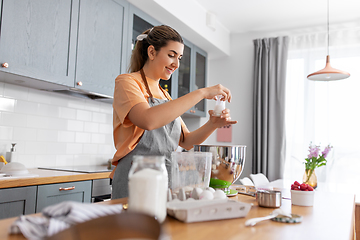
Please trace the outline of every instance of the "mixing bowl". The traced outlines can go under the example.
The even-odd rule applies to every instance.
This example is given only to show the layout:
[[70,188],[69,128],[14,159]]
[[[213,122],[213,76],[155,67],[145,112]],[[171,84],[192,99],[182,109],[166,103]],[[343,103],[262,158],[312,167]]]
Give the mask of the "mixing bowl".
[[230,145],[226,146],[212,145],[194,145],[194,152],[212,152],[212,163],[210,183],[210,187],[223,189],[227,191],[230,185],[236,181],[240,176],[243,170],[245,164],[246,146],[244,145]]

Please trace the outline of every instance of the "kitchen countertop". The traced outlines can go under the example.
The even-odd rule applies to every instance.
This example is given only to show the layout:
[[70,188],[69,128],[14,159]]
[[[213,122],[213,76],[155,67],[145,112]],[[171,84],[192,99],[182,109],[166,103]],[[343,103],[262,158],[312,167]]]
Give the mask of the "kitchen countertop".
[[28,186],[48,184],[76,181],[83,181],[87,180],[100,179],[109,178],[110,172],[88,173],[71,172],[63,171],[50,170],[40,169],[28,169],[30,174],[38,175],[38,177],[20,178],[8,179],[0,178],[0,189],[5,188],[19,187]]
[[[246,217],[242,218],[214,221],[191,223],[183,223],[173,218],[168,216],[163,225],[165,232],[170,235],[172,240],[195,239],[203,240],[216,239],[274,239],[278,240],[297,239],[303,240],[322,239],[354,239],[354,194],[338,194],[329,192],[315,191],[314,207],[304,207],[291,205],[291,201],[287,199],[283,199],[281,208],[294,214],[302,215],[303,219],[301,223],[282,223],[269,220],[261,222],[253,227],[245,227],[244,222],[250,218],[266,216],[275,209],[269,208],[259,207],[254,197],[239,194],[231,199],[252,204],[254,204]],[[16,240],[25,239],[21,234],[17,235],[7,235],[7,229],[16,218],[8,218],[0,221],[0,239]],[[127,199],[124,198],[100,203],[101,204],[109,204],[126,203]],[[290,197],[290,189],[282,189],[284,197]]]

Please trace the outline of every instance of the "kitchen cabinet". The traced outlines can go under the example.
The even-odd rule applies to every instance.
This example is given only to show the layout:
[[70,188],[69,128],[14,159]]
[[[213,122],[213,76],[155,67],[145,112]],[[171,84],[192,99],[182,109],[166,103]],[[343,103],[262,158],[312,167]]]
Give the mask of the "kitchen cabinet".
[[[129,51],[127,52],[128,58],[128,66],[130,65],[130,61],[132,50],[134,49],[136,42],[136,37],[146,30],[151,28],[157,25],[161,25],[162,24],[134,6],[129,6],[129,30],[128,35],[131,36],[131,42],[127,48]],[[178,72],[174,72],[169,80],[160,80],[160,84],[162,88],[166,91],[168,91],[172,98],[176,98],[177,81],[176,81]]]
[[70,182],[54,184],[40,185],[38,187],[36,208],[36,212],[40,212],[46,207],[58,203],[65,201],[74,201],[78,202],[91,203],[91,196],[92,180],[87,180],[89,181]]
[[100,96],[113,97],[114,80],[121,72],[123,59],[122,48],[125,39],[124,30],[124,20],[127,16],[128,2],[124,0],[63,0],[59,1],[37,0],[3,0],[1,21],[0,56],[0,80],[3,81],[35,88],[60,91],[69,90],[80,93],[92,93],[87,96]]
[[[206,52],[202,50],[188,41],[184,40],[184,51],[180,66],[178,72],[178,98],[188,93],[198,89],[203,88],[207,86],[207,56]],[[184,114],[185,117],[205,117],[207,112],[206,100],[204,99],[198,103]]]
[[[28,81],[35,79],[62,85],[72,86],[74,83],[77,29],[77,19],[79,2],[75,0],[50,1],[46,0],[3,0],[1,16],[0,61],[1,64],[0,71],[13,74],[14,83],[27,82],[24,80],[18,80],[16,76],[23,76],[28,78]],[[38,88],[41,88],[41,82],[36,82]]]
[[0,219],[15,217],[21,215],[30,214],[35,213],[35,207],[37,186],[29,186],[27,187],[20,187],[14,188],[0,189]]
[[82,90],[112,97],[115,84],[115,78],[121,73],[122,55],[122,47],[125,41],[124,30],[124,20],[127,14],[127,2],[119,0],[80,0],[78,35],[76,64],[75,87]]

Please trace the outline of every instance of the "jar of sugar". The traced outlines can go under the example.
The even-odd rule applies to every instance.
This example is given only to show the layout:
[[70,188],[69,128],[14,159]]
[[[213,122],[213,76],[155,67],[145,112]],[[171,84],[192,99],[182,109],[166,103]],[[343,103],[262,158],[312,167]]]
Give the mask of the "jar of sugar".
[[167,212],[166,208],[168,184],[168,175],[165,164],[165,156],[134,156],[132,166],[129,173],[129,181],[128,186],[129,186],[128,209],[130,211],[138,211],[155,217],[159,222],[163,222],[165,220]]
[[216,99],[216,103],[213,112],[214,110],[213,115],[219,117],[221,116],[222,112],[225,108],[225,101],[221,101],[222,97],[221,95],[218,95]]

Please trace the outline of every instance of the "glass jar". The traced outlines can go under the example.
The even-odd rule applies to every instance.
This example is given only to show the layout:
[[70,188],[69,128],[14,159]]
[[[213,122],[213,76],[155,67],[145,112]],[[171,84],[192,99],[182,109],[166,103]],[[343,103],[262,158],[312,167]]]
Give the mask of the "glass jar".
[[168,175],[165,164],[165,156],[134,156],[132,166],[129,172],[129,182],[128,184],[129,188],[128,209],[131,211],[136,211],[151,215],[155,217],[160,222],[164,221],[167,213],[166,209],[168,185]]

